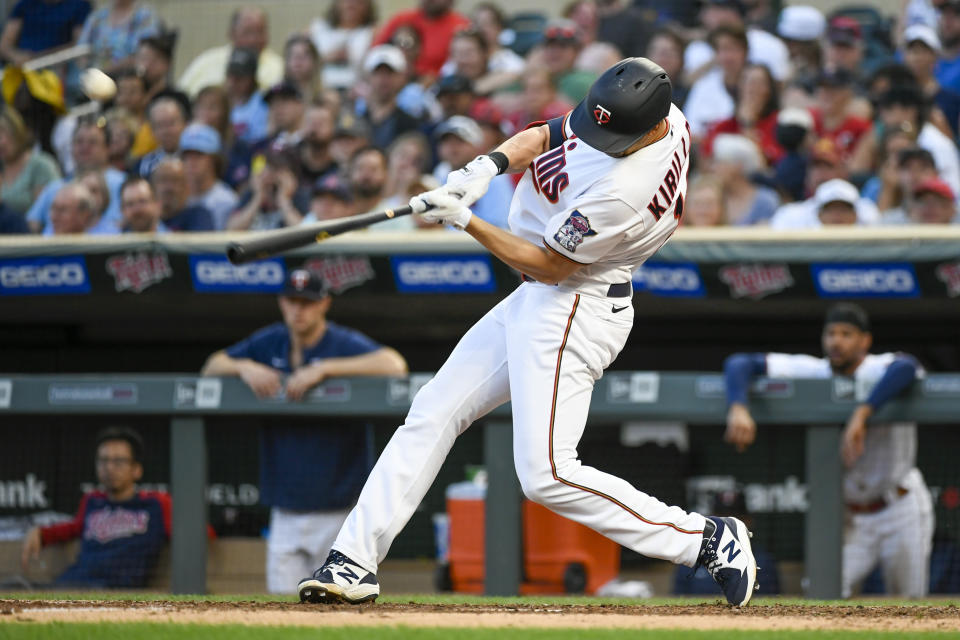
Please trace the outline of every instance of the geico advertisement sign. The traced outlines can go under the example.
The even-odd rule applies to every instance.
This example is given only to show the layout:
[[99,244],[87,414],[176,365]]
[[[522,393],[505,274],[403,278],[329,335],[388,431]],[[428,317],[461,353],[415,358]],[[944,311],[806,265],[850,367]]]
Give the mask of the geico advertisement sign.
[[811,271],[818,294],[823,297],[916,297],[920,294],[913,266],[908,264],[865,264],[850,263],[846,264],[812,264]]
[[633,274],[632,280],[636,291],[645,291],[655,295],[669,297],[703,297],[706,291],[696,263],[648,263],[640,266]]
[[281,291],[285,278],[285,267],[282,259],[269,259],[241,265],[233,265],[225,257],[213,255],[190,256],[191,275],[195,292],[229,293],[275,293]]
[[66,256],[62,257],[50,257],[0,260],[0,295],[31,295],[82,294],[90,292],[90,282],[87,271],[85,260],[82,256]]
[[489,256],[463,257],[454,258],[431,256],[391,258],[391,264],[398,291],[408,293],[461,293],[491,292],[495,291],[495,282]]

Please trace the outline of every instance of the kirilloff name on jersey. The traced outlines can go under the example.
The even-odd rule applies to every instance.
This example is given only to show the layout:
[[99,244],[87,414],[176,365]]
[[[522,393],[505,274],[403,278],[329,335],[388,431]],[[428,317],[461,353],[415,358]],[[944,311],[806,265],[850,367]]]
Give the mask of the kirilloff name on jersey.
[[550,203],[557,204],[560,194],[569,184],[569,174],[563,170],[566,165],[565,151],[574,149],[577,143],[570,141],[545,154],[534,163],[533,170],[533,184],[538,193],[542,194]]
[[[676,204],[673,209],[674,218],[679,220],[682,215],[684,205],[683,194],[677,192],[684,165],[686,163],[686,171],[689,171],[688,155],[689,151],[686,137],[681,137],[683,152],[683,158],[675,151],[672,158],[670,167],[664,176],[658,189],[648,204],[647,209],[658,222],[662,216],[670,207],[676,195]],[[687,127],[687,135],[690,136],[690,128],[688,123]],[[663,201],[659,200],[662,195]]]
[[89,515],[85,529],[84,537],[101,543],[145,533],[148,528],[150,515],[147,511],[141,510],[136,511],[120,508],[112,509],[108,507]]
[[555,235],[554,238],[563,248],[571,252],[575,252],[577,247],[582,243],[585,237],[596,235],[598,233],[590,227],[589,219],[576,210],[574,210],[563,224]]

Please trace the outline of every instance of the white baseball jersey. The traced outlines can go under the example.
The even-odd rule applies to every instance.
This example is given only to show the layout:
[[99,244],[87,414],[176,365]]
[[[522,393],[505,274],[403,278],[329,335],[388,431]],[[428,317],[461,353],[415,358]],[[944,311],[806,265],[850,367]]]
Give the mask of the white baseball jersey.
[[579,290],[584,284],[629,282],[635,269],[659,249],[676,229],[683,211],[689,166],[690,134],[686,119],[676,106],[672,105],[668,117],[670,129],[663,139],[626,157],[614,158],[583,143],[570,131],[568,121],[563,123],[566,138],[562,144],[534,159],[518,185],[510,208],[509,225],[513,233],[537,245],[545,245],[569,259],[586,265],[560,285]]

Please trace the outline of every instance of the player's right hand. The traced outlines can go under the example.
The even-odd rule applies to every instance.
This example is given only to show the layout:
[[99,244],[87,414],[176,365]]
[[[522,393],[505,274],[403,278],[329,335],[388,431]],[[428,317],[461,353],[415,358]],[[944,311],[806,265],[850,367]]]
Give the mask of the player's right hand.
[[270,367],[253,361],[249,361],[243,365],[240,370],[240,377],[255,394],[259,398],[267,398],[275,396],[283,387],[281,376],[280,372]]
[[460,199],[463,205],[469,207],[485,194],[491,181],[499,172],[496,163],[486,155],[480,155],[460,169],[449,173],[446,180],[445,186]]
[[756,425],[747,407],[741,404],[734,404],[729,407],[727,418],[727,427],[724,437],[725,441],[729,442],[735,446],[739,452],[745,451],[748,446],[754,442],[756,434]]
[[42,540],[39,527],[34,527],[27,532],[23,542],[21,560],[21,566],[25,572],[28,568],[29,564],[31,560],[38,559],[42,545]]
[[423,219],[428,222],[451,225],[462,230],[468,225],[472,216],[471,210],[461,201],[459,197],[451,193],[448,187],[444,186],[415,196],[408,203],[414,211],[421,214]]

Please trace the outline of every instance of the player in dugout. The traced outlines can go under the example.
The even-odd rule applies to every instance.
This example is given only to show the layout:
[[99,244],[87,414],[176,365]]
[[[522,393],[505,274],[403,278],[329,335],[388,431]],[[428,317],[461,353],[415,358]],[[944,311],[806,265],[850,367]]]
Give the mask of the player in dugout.
[[932,497],[916,464],[917,440],[916,422],[868,423],[877,410],[923,375],[923,369],[913,357],[902,353],[869,354],[873,336],[867,312],[855,304],[839,303],[828,308],[822,332],[823,358],[802,354],[766,353],[736,353],[725,359],[724,372],[729,406],[725,439],[742,451],[755,441],[757,428],[748,408],[747,393],[751,380],[758,375],[776,378],[828,378],[835,375],[852,379],[859,403],[847,421],[842,437],[841,454],[846,467],[843,484],[846,518],[842,556],[842,593],[849,598],[878,565],[882,568],[884,584],[889,593],[917,599],[927,594],[934,522]]

